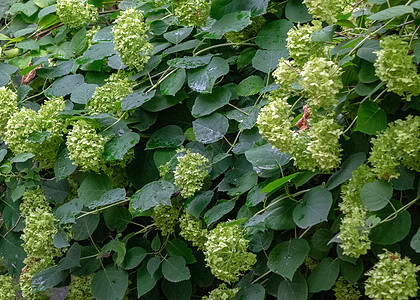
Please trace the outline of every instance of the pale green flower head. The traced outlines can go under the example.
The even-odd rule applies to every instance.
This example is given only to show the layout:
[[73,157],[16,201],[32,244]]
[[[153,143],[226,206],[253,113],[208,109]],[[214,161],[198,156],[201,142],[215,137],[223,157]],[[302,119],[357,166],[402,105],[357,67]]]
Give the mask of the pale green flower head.
[[382,300],[381,299],[399,300],[408,299],[411,297],[416,297],[419,288],[416,278],[417,269],[416,265],[412,263],[408,257],[402,258],[400,253],[392,253],[387,250],[383,253],[378,255],[379,256],[379,260],[370,271],[365,274],[370,277],[365,282],[365,294],[372,299]]
[[287,34],[287,48],[289,49],[290,57],[294,59],[295,64],[298,66],[302,66],[313,57],[318,57],[325,56],[324,45],[322,42],[317,42],[312,40],[311,37],[312,33],[321,29],[322,29],[322,24],[318,21],[312,21],[313,27],[310,23],[302,25],[300,23],[295,27],[289,30]]
[[43,292],[39,292],[35,293],[33,290],[31,285],[33,276],[46,269],[54,265],[55,263],[53,257],[45,256],[41,258],[37,258],[30,256],[25,258],[24,262],[26,266],[22,270],[22,272],[19,279],[19,283],[23,298],[24,299],[36,300],[41,299],[50,299]]
[[13,283],[13,279],[11,276],[7,275],[0,275],[0,299],[3,300],[14,299],[17,297],[16,296]]
[[234,288],[230,289],[225,285],[227,284],[223,283],[219,285],[219,287],[211,291],[208,296],[204,296],[203,295],[202,300],[230,300],[234,299],[235,296],[239,290],[239,288]]
[[[299,71],[296,66],[295,61],[283,60],[285,59],[281,58],[277,67],[273,72],[273,76],[276,83],[280,86],[279,90],[283,91],[284,97],[290,96],[295,93],[291,86],[291,85],[299,80],[300,76]],[[278,94],[277,90],[276,91]]]
[[142,12],[138,11],[134,8],[130,8],[120,14],[120,16],[116,19],[114,27],[112,28],[113,40],[115,46],[115,50],[118,52],[123,63],[131,68],[135,68],[140,72],[143,68],[144,64],[146,64],[153,53],[154,50],[152,45],[148,40],[147,32],[149,28],[145,23]]
[[313,17],[321,20],[326,22],[330,24],[337,22],[337,15],[344,13],[349,10],[350,5],[352,1],[344,0],[331,0],[327,1],[319,0],[303,0],[304,4],[308,7],[309,13],[313,15]]
[[387,36],[380,40],[381,50],[375,52],[377,55],[377,59],[374,64],[375,68],[375,73],[386,85],[389,90],[401,96],[407,95],[407,100],[410,100],[412,95],[416,96],[420,94],[420,76],[417,72],[417,67],[413,62],[413,56],[408,54],[410,50],[409,44],[397,35],[390,35],[392,36]]
[[207,236],[208,232],[207,229],[203,229],[201,221],[197,220],[191,215],[185,212],[181,216],[179,220],[180,231],[180,235],[186,240],[193,243],[193,245],[201,250],[205,249],[204,245],[207,240]]
[[69,291],[66,297],[67,300],[77,300],[81,299],[86,300],[94,300],[94,298],[91,292],[91,282],[94,275],[95,274],[91,274],[91,275],[79,277],[77,276],[73,276],[72,281],[69,285]]
[[213,229],[209,232],[207,241],[205,244],[205,261],[210,268],[213,275],[229,284],[233,283],[239,280],[239,276],[241,276],[253,266],[256,262],[256,254],[247,251],[249,242],[243,235],[243,230],[240,229],[238,225],[229,225],[225,223],[219,223],[216,228]]
[[56,12],[62,23],[66,25],[70,28],[79,28],[84,26],[90,22],[94,22],[97,18],[98,14],[97,10],[94,5],[88,3],[88,0],[57,0],[56,7]]
[[117,74],[112,74],[106,84],[102,86],[96,88],[94,94],[85,107],[93,114],[108,113],[121,117],[123,113],[121,107],[121,103],[124,98],[131,94],[133,90],[132,86],[132,82],[129,78],[125,76],[121,76]]
[[176,157],[179,163],[174,173],[175,185],[182,189],[181,191],[181,195],[186,198],[194,195],[198,191],[202,189],[205,180],[209,175],[206,164],[209,162],[207,158],[202,155],[198,153],[191,153],[189,149],[185,150],[180,149],[180,153],[181,152],[185,151],[185,155]]
[[95,128],[88,122],[84,120],[78,120],[68,134],[66,144],[69,151],[69,158],[74,160],[73,164],[80,167],[82,171],[87,172],[91,171],[94,172],[100,172],[101,168],[104,164],[104,160],[102,156],[106,139],[99,134],[97,134]]
[[48,202],[45,197],[40,187],[36,188],[38,189],[32,190],[26,190],[23,195],[22,202],[20,206],[21,213],[22,217],[26,217],[28,216],[38,208],[43,209],[41,210],[49,211],[50,207]]
[[5,87],[0,87],[0,136],[3,136],[8,119],[15,113],[18,111],[17,102],[17,95],[11,90]]
[[357,300],[362,297],[362,296],[359,290],[354,286],[345,281],[343,277],[341,276],[340,276],[335,283],[333,290],[335,292],[334,296],[335,294],[336,299],[345,300]]
[[211,2],[207,0],[179,0],[177,1],[173,0],[172,4],[174,7],[174,11],[175,15],[178,19],[182,25],[189,26],[200,27],[205,24],[206,21],[210,14]]
[[152,217],[158,229],[162,231],[162,235],[165,236],[169,235],[173,233],[174,233],[174,228],[178,221],[179,213],[178,209],[166,205],[162,206],[158,206],[154,207],[151,217]]

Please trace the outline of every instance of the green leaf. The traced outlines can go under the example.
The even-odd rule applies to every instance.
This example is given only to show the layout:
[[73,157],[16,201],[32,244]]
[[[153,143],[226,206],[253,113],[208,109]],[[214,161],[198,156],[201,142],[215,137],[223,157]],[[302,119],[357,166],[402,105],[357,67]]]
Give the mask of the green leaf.
[[293,220],[293,211],[297,203],[288,198],[286,198],[268,208],[264,214],[265,222],[266,227],[271,229],[278,230],[289,230],[295,228],[295,224]]
[[33,0],[34,3],[41,8],[44,8],[52,5],[55,4],[55,0]]
[[25,162],[30,159],[34,157],[34,154],[25,152],[26,153],[20,153],[15,156],[9,161],[12,163],[18,163]]
[[54,211],[54,215],[57,220],[59,220],[60,224],[76,223],[75,222],[75,217],[81,210],[83,206],[83,202],[76,198],[60,206]]
[[106,226],[111,230],[116,230],[119,232],[121,232],[125,230],[128,224],[131,220],[132,219],[131,215],[128,210],[124,207],[119,206],[116,206],[108,208],[107,209],[103,211],[103,215]]
[[251,171],[244,174],[242,175],[244,176],[239,177],[235,183],[235,187],[231,189],[228,191],[228,195],[232,197],[238,196],[246,192],[255,186],[258,182],[258,176],[255,171]]
[[126,250],[125,244],[116,239],[114,239],[109,242],[101,249],[100,256],[103,257],[108,254],[109,254],[113,251],[117,254],[112,257],[115,261],[116,265],[121,266],[125,256]]
[[267,0],[255,0],[251,1],[235,0],[213,0],[211,7],[211,17],[217,19],[223,18],[221,17],[232,12],[241,11],[250,11],[253,17],[266,13],[267,6],[269,1]]
[[188,86],[194,91],[201,93],[211,93],[214,84],[219,77],[225,75],[229,72],[229,66],[227,61],[222,58],[218,57],[213,57],[209,64],[205,66],[194,69],[188,71]]
[[263,250],[267,250],[270,246],[273,240],[274,236],[274,231],[270,230],[261,231],[257,230],[255,230],[252,234],[252,238],[250,241],[249,245],[249,249],[253,252],[257,253]]
[[96,60],[100,60],[106,57],[112,56],[117,53],[114,48],[114,46],[113,42],[100,42],[97,44],[95,44],[88,48],[84,53],[82,58],[86,60],[90,60],[94,61]]
[[387,117],[386,112],[379,107],[377,103],[369,100],[365,100],[365,101],[361,103],[358,111],[356,125],[355,130],[362,132],[367,134],[374,135],[381,131],[385,129],[387,125]]
[[7,150],[5,149],[0,149],[0,162],[2,162],[7,153]]
[[117,189],[109,190],[102,194],[100,198],[89,202],[85,205],[91,209],[94,209],[98,207],[107,205],[111,204],[125,200],[126,193],[124,188],[118,188]]
[[273,248],[270,253],[267,264],[270,270],[290,280],[292,280],[297,269],[304,261],[308,254],[310,250],[309,244],[306,240],[300,239],[292,239],[292,240],[280,243]]
[[126,153],[132,148],[140,141],[140,137],[137,133],[131,132],[127,132],[123,134],[123,135],[111,140],[105,144],[104,149],[103,156],[106,161],[123,160]]
[[166,78],[160,85],[160,90],[162,95],[168,95],[175,96],[175,95],[183,86],[185,82],[186,78],[186,73],[185,69],[178,69],[177,71]]
[[358,49],[357,54],[357,56],[366,60],[374,64],[377,58],[377,54],[373,52],[380,50],[379,40],[368,40]]
[[375,75],[375,68],[373,64],[369,62],[365,61],[363,61],[360,66],[360,69],[358,73],[358,77],[361,82],[366,83],[372,83],[380,79]]
[[328,180],[326,184],[326,187],[330,190],[331,190],[338,186],[352,177],[352,172],[356,170],[366,159],[366,154],[363,152],[358,152],[352,155],[343,162],[340,170],[334,173]]
[[265,299],[265,291],[264,287],[260,284],[251,284],[251,285],[243,287],[239,290],[233,299],[236,300],[261,300]]
[[173,125],[168,125],[154,132],[150,138],[146,145],[146,150],[151,150],[161,148],[177,148],[182,145],[185,140],[184,134],[182,130],[179,126]]
[[181,42],[190,35],[192,31],[195,28],[191,27],[183,27],[185,28],[180,28],[173,31],[168,32],[162,35],[168,41],[174,44],[177,44]]
[[107,175],[92,174],[88,174],[83,181],[78,190],[78,195],[81,201],[86,205],[93,203],[100,200],[103,194],[112,189],[112,185],[110,180]]
[[185,42],[181,43],[169,48],[163,52],[163,55],[166,55],[174,53],[178,53],[182,51],[193,49],[200,45],[202,42],[196,39],[192,40],[189,40]]
[[324,187],[319,186],[312,189],[303,196],[302,202],[297,205],[293,212],[293,219],[298,226],[302,228],[306,228],[312,226],[321,222],[327,221],[327,217],[332,204],[332,196],[330,192]]
[[72,236],[74,240],[83,240],[89,238],[93,233],[96,229],[99,223],[100,219],[99,214],[90,214],[76,220],[76,222],[72,227]]
[[27,188],[23,185],[19,185],[12,191],[11,196],[11,198],[13,202],[21,198],[24,193],[26,189]]
[[202,117],[210,114],[229,103],[231,96],[231,92],[227,88],[223,87],[214,87],[212,94],[199,94],[196,99],[192,108],[192,115],[197,118],[198,117]]
[[202,37],[210,39],[220,39],[226,33],[232,31],[237,32],[241,30],[247,26],[251,24],[251,13],[248,11],[239,11],[226,14],[219,20],[215,22],[209,30],[209,32]]
[[20,12],[24,13],[25,15],[29,17],[36,13],[38,9],[38,8],[33,1],[29,1],[25,3],[16,3],[11,6],[9,10],[9,14],[13,14],[12,15],[16,14]]
[[269,23],[261,30],[259,32],[256,38],[255,43],[261,48],[267,50],[272,50],[284,52],[286,51],[286,46],[287,42],[286,40],[288,31],[293,27],[293,23],[288,20],[284,19],[279,19],[281,20],[276,20]]
[[156,92],[157,91],[153,90],[149,92],[144,92],[144,90],[138,90],[140,91],[136,91],[125,98],[123,100],[121,104],[122,111],[126,111],[134,108],[139,107],[149,100],[153,98]]
[[266,184],[265,182],[261,182],[261,183],[254,187],[248,192],[246,200],[246,205],[250,207],[254,206],[262,202],[266,199],[267,195],[267,193],[263,192],[261,192],[263,188],[264,188]]
[[123,299],[123,298],[128,286],[128,274],[125,270],[117,268],[111,265],[110,265],[96,273],[92,280],[91,287],[92,294],[96,299],[111,300],[119,300]]
[[14,231],[8,232],[7,228],[2,228],[0,232],[1,236],[0,241],[0,253],[3,260],[7,261],[8,265],[9,273],[11,276],[18,277],[21,273],[22,270],[25,265],[23,261],[26,257],[26,253],[21,246],[23,242],[20,238],[20,233],[12,232]]
[[391,198],[393,193],[393,189],[392,184],[384,180],[376,180],[373,182],[367,183],[362,187],[360,192],[360,196],[365,207],[370,211],[376,211],[380,210],[386,206],[389,202]]
[[308,9],[307,8],[303,2],[299,0],[290,0],[286,5],[285,10],[285,14],[286,18],[295,23],[305,23],[312,20],[312,16],[308,13]]
[[5,14],[13,4],[17,2],[17,0],[2,0],[0,3],[0,19],[2,19],[3,18]]
[[202,212],[207,206],[210,202],[214,195],[215,194],[211,191],[205,191],[204,193],[197,195],[192,198],[189,199],[186,203],[186,212],[193,216],[197,219],[199,219]]
[[60,249],[61,248],[69,247],[70,245],[67,238],[66,233],[61,229],[54,235],[53,242],[53,243],[55,247]]
[[267,178],[272,177],[276,177],[281,176],[282,172],[282,167],[286,165],[290,161],[291,157],[289,153],[281,153],[278,149],[274,147],[270,144],[266,144],[249,150],[244,153],[248,161],[252,163],[254,169],[257,173],[259,177]]
[[197,140],[198,141],[204,144],[210,144],[222,139],[227,132],[229,125],[227,118],[217,113],[212,114],[212,115],[199,118],[192,122],[194,134]]
[[168,242],[166,246],[166,250],[170,256],[180,256],[184,258],[186,262],[186,264],[191,264],[196,262],[196,260],[191,249],[189,248],[188,247],[187,243],[177,238],[175,238]]
[[56,5],[51,5],[49,6],[44,8],[39,11],[38,16],[39,19],[43,18],[43,17],[56,12]]
[[399,5],[397,6],[391,7],[369,16],[369,17],[366,18],[372,20],[382,21],[401,16],[406,14],[410,14],[414,12],[413,7],[404,5]]
[[79,74],[75,74],[77,75],[68,75],[57,80],[51,85],[51,87],[46,90],[45,93],[46,96],[52,96],[57,97],[66,96],[72,93],[84,85],[84,79],[83,75]]
[[62,270],[67,270],[75,267],[79,267],[81,266],[80,262],[81,252],[82,247],[76,242],[70,248],[66,253],[66,256],[59,262],[58,267]]
[[248,77],[240,82],[237,88],[237,92],[239,96],[248,96],[256,94],[262,90],[264,88],[265,84],[262,78],[256,75],[254,75]]
[[189,279],[191,277],[190,272],[188,268],[185,264],[186,264],[186,262],[184,258],[180,256],[172,256],[163,261],[162,266],[162,271],[163,275],[168,281],[173,282],[178,282]]
[[171,67],[175,68],[192,69],[208,65],[213,57],[212,53],[204,56],[185,56],[180,58],[176,58],[168,60],[167,64]]
[[150,112],[158,112],[173,106],[177,104],[183,100],[188,97],[184,90],[182,89],[174,96],[162,95],[161,96],[160,91],[155,91],[158,93],[153,97],[153,101],[148,101],[141,107],[144,109]]
[[148,292],[153,289],[156,284],[157,280],[157,276],[150,275],[145,264],[138,270],[137,275],[137,288],[138,298],[141,298],[140,297]]
[[69,189],[69,185],[67,180],[54,181],[50,180],[44,180],[42,181],[41,182],[41,186],[43,193],[45,196],[48,202],[49,202],[56,205],[62,203],[67,197]]
[[231,200],[231,201],[222,202],[214,206],[206,212],[204,216],[204,220],[208,226],[217,221],[232,210],[235,206],[235,201]]
[[180,282],[174,283],[163,279],[161,287],[163,292],[163,293],[166,297],[166,299],[171,300],[187,299],[191,299],[193,288],[190,280],[185,280]]
[[80,87],[72,93],[70,99],[73,103],[80,104],[86,104],[92,97],[95,91],[95,90],[98,86],[95,84],[85,84],[87,83],[80,85]]
[[39,43],[38,43],[34,40],[30,39],[26,39],[16,44],[15,46],[20,49],[27,50],[38,50],[39,48]]
[[278,291],[277,298],[279,300],[306,300],[308,295],[308,288],[306,280],[300,272],[296,272],[293,277],[293,280],[284,279],[280,283],[278,287]]
[[131,199],[130,204],[131,209],[135,212],[143,212],[155,206],[162,205],[167,205],[172,206],[170,199],[172,194],[174,190],[174,186],[169,182],[161,180],[163,181],[156,181],[146,184],[143,188],[133,195]]
[[336,26],[337,25],[329,25],[311,34],[311,39],[312,41],[321,42],[332,41],[333,39],[334,34]]
[[147,251],[140,247],[134,247],[130,249],[129,249],[126,254],[123,262],[121,266],[125,269],[127,270],[132,269],[138,266],[144,259],[147,255]]
[[396,218],[375,227],[371,230],[369,237],[371,241],[377,244],[384,245],[391,245],[399,242],[405,238],[409,234],[411,226],[411,214],[407,211],[403,211],[398,214]]
[[87,38],[86,33],[87,33],[86,28],[83,27],[83,28],[78,31],[74,36],[71,41],[71,49],[74,53],[78,54],[82,53],[86,46],[87,42]]
[[410,244],[411,248],[417,252],[418,253],[420,253],[420,227],[417,231],[417,232],[412,238]]
[[331,289],[335,282],[338,276],[340,268],[340,265],[338,261],[331,258],[327,257],[320,262],[311,273],[308,279],[308,285],[310,293],[314,293],[322,291]]
[[362,259],[358,259],[356,263],[357,264],[353,264],[343,260],[339,259],[340,268],[340,272],[344,279],[348,281],[351,284],[355,285],[357,282],[361,277],[363,273],[364,268]]
[[37,76],[44,78],[54,78],[69,74],[71,71],[74,65],[75,61],[71,58],[70,60],[58,62],[55,66],[51,67],[47,67],[39,69],[36,72]]
[[68,274],[68,272],[62,270],[57,266],[53,266],[44,270],[43,270],[37,274],[32,278],[32,282],[31,284],[33,292],[40,292],[53,287],[60,283]]
[[54,173],[58,181],[66,178],[74,172],[77,168],[77,166],[73,164],[73,161],[69,159],[69,155],[68,148],[64,147],[59,150],[59,151],[57,155],[56,160],[54,164]]
[[278,65],[279,60],[282,58],[286,59],[290,56],[287,49],[283,49],[279,51],[277,50],[263,50],[259,49],[256,53],[252,60],[252,66],[256,69],[265,73],[269,73],[275,69]]
[[409,170],[401,165],[396,167],[396,171],[401,175],[397,178],[393,178],[392,181],[393,187],[395,190],[402,191],[414,189],[415,171],[411,170]]

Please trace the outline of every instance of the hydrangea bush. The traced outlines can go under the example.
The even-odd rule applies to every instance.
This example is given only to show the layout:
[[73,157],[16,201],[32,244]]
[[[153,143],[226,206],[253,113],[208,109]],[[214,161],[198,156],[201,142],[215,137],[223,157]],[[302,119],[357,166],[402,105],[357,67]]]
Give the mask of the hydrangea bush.
[[0,299],[50,299],[63,289],[65,299],[258,299],[287,299],[294,295],[299,299],[419,299],[420,233],[418,215],[420,188],[420,82],[419,1],[219,0],[88,0],[6,0],[0,6]]

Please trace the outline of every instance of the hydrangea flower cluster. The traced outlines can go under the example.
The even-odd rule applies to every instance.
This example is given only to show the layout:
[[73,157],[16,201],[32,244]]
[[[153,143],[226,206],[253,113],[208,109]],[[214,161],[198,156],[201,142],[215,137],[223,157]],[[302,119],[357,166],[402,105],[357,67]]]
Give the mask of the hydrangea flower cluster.
[[93,274],[91,275],[81,277],[73,276],[72,281],[69,286],[69,291],[66,297],[66,299],[71,300],[80,300],[78,299],[94,300],[94,298],[91,292],[91,283],[93,276]]
[[24,232],[21,238],[23,241],[23,248],[27,255],[24,261],[25,265],[20,278],[20,285],[22,290],[22,294],[25,299],[35,299],[31,285],[32,277],[38,273],[54,264],[54,257],[60,255],[61,251],[53,246],[53,239],[57,231],[55,227],[55,220],[48,203],[39,186],[36,190],[29,190],[24,193],[21,206],[22,214],[25,218],[25,225]]
[[323,28],[320,21],[312,21],[312,25],[308,23],[303,25],[299,24],[295,27],[289,30],[287,34],[287,48],[289,49],[290,57],[292,57],[297,65],[302,66],[313,57],[324,56],[324,47],[322,42],[318,42],[311,40],[311,34]]
[[88,3],[88,0],[57,0],[56,7],[56,12],[62,23],[66,25],[70,28],[78,28],[83,27],[87,23],[95,21],[98,15],[97,10],[94,5]]
[[332,0],[328,1],[316,0],[303,0],[304,4],[308,7],[309,11],[314,17],[326,22],[330,24],[337,22],[336,16],[339,14],[344,12],[349,6],[350,2],[347,0]]
[[144,21],[143,14],[134,8],[130,8],[125,11],[116,19],[115,24],[112,30],[113,37],[113,41],[115,45],[115,50],[119,53],[122,62],[131,68],[135,68],[139,71],[141,71],[153,53],[154,49],[151,43],[147,40],[148,38],[147,34],[148,28]]
[[204,245],[207,240],[208,233],[207,229],[203,229],[202,226],[201,221],[197,220],[191,215],[185,212],[181,216],[179,220],[180,224],[179,223],[180,229],[180,235],[186,240],[192,242],[192,245],[202,250],[206,249]]
[[75,161],[72,163],[80,167],[82,171],[88,171],[99,172],[101,168],[104,164],[104,160],[102,156],[106,139],[99,134],[97,134],[95,128],[90,123],[85,120],[78,120],[68,134],[66,144],[69,151],[69,158]]
[[104,113],[108,113],[113,114],[120,117],[123,113],[121,109],[121,101],[130,94],[131,94],[133,90],[132,85],[130,79],[125,76],[122,76],[118,74],[112,74],[106,84],[100,87],[97,87],[92,97],[87,104],[86,107],[91,113],[95,114]]
[[342,185],[341,192],[342,201],[339,206],[344,215],[341,222],[339,238],[343,241],[340,245],[344,254],[354,257],[358,257],[363,254],[366,254],[368,249],[370,249],[371,242],[369,238],[369,231],[366,227],[365,223],[367,215],[367,211],[360,197],[360,191],[364,184],[374,181],[375,176],[367,165],[362,164],[352,173],[352,177],[347,184]]
[[175,208],[166,205],[162,206],[155,206],[152,213],[151,217],[152,217],[158,229],[162,230],[162,235],[165,236],[172,234],[174,232],[174,228],[177,223],[179,215],[179,211]]
[[343,87],[341,79],[341,69],[335,63],[324,58],[315,58],[308,61],[304,66],[302,72],[303,78],[301,83],[304,88],[304,91],[308,99],[307,102],[308,106],[315,110],[319,108],[329,109],[334,108],[338,103],[336,96],[341,88]]
[[202,297],[202,300],[232,300],[235,296],[236,294],[239,290],[239,288],[235,288],[231,289],[227,288],[226,284],[224,283],[223,283],[219,285],[219,287],[211,291],[208,296],[206,296]]
[[203,25],[206,21],[210,14],[211,3],[207,0],[173,0],[172,3],[174,7],[174,11],[175,15],[178,19],[182,25],[189,26],[199,27]]
[[210,268],[213,275],[229,284],[237,281],[242,274],[250,269],[256,262],[256,254],[247,251],[248,247],[249,241],[244,238],[242,230],[236,225],[230,225],[223,223],[219,223],[216,228],[213,229],[209,232],[207,241],[205,244],[205,261]]
[[415,64],[413,64],[413,59],[412,55],[407,55],[410,49],[408,43],[396,35],[390,35],[392,36],[387,36],[380,40],[381,50],[375,52],[378,57],[374,64],[376,74],[382,81],[386,83],[388,90],[389,90],[401,96],[408,92],[407,100],[410,100],[411,95],[416,96],[420,94],[420,76],[417,72],[417,68]]
[[357,300],[362,297],[362,296],[360,292],[357,288],[350,284],[345,281],[343,277],[340,276],[335,283],[335,287],[332,289],[334,290],[336,299],[345,300]]
[[198,153],[191,153],[189,149],[185,150],[181,149],[181,152],[186,151],[185,155],[176,157],[179,163],[174,173],[175,183],[181,189],[181,195],[186,198],[194,195],[198,191],[202,188],[205,179],[209,174],[206,168],[206,163],[209,162],[207,158],[202,155]]
[[402,258],[399,253],[392,253],[386,250],[384,253],[377,255],[379,256],[379,260],[372,269],[365,274],[370,277],[365,282],[365,294],[372,299],[407,299],[410,297],[416,297],[419,288],[416,278],[417,266],[412,263],[408,257]]
[[15,113],[18,111],[17,104],[17,97],[16,93],[5,87],[0,87],[0,136],[3,136],[5,127],[9,118]]
[[[58,115],[58,112],[65,109],[65,103],[63,98],[54,98],[45,102],[41,107],[38,113],[33,110],[24,107],[11,116],[7,123],[4,135],[4,140],[12,151],[16,154],[24,152],[30,152],[34,154],[36,159],[43,164],[47,164],[54,161],[60,144],[62,140],[62,136],[65,131],[67,124],[62,117]],[[39,141],[29,139],[34,134],[47,134]]]
[[420,172],[420,157],[419,153],[420,145],[420,117],[416,116],[414,117],[410,115],[404,120],[397,120],[389,124],[387,129],[372,139],[372,147],[369,159],[369,161],[373,167],[373,172],[380,178],[388,180],[399,176],[395,169],[401,162],[407,168]]
[[276,83],[281,87],[277,90],[275,90],[276,94],[276,97],[288,97],[292,95],[293,91],[291,85],[296,82],[300,79],[300,72],[296,69],[296,65],[295,61],[283,60],[285,59],[281,58],[277,67],[273,72],[273,76]]
[[16,295],[14,289],[13,280],[11,276],[7,275],[0,275],[0,299],[4,300],[11,299],[15,299],[16,297]]

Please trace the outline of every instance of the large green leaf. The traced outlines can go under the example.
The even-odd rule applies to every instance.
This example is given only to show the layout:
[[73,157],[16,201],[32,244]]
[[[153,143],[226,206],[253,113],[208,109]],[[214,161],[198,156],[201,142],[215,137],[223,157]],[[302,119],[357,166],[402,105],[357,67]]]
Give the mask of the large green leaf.
[[103,193],[99,199],[92,201],[85,205],[91,209],[94,209],[98,207],[112,204],[121,201],[125,200],[126,193],[125,189],[121,188],[117,188],[117,189],[110,190]]
[[412,238],[410,244],[411,248],[412,248],[418,253],[420,253],[420,227],[417,231],[417,232]]
[[180,58],[176,58],[168,60],[167,64],[170,66],[175,68],[192,69],[200,67],[205,66],[210,63],[212,57],[213,57],[212,53],[204,56],[185,56]]
[[305,23],[312,20],[312,16],[308,13],[308,9],[307,8],[303,2],[299,0],[292,0],[287,2],[285,9],[285,14],[286,18],[295,23]]
[[229,103],[231,97],[231,93],[228,88],[222,87],[214,87],[212,94],[202,94],[198,95],[192,108],[192,115],[197,118],[205,116],[210,114]]
[[273,248],[270,253],[267,264],[270,270],[280,275],[285,277],[291,281],[297,269],[304,261],[308,254],[310,250],[309,244],[306,240],[300,239],[292,239],[292,240],[285,242],[280,243]]
[[22,270],[25,265],[22,261],[26,258],[26,254],[22,247],[23,242],[20,238],[20,234],[12,231],[7,233],[8,230],[6,228],[2,228],[0,232],[1,236],[0,241],[0,252],[2,259],[8,263],[8,271],[11,276],[18,277]]
[[90,214],[76,220],[76,223],[73,224],[72,229],[72,236],[74,240],[83,240],[89,238],[97,228],[100,220],[100,218],[99,214]]
[[250,11],[253,17],[266,13],[267,6],[269,1],[267,0],[254,0],[250,1],[238,0],[213,0],[211,8],[211,17],[217,19],[223,18],[221,17],[232,12],[241,11]]
[[219,140],[221,140],[226,133],[228,129],[229,125],[227,118],[218,113],[214,113],[214,114],[207,116],[199,118],[192,122],[194,134],[197,140],[198,141],[204,144],[208,144],[213,143]]
[[266,227],[276,230],[290,230],[295,228],[295,224],[293,220],[293,210],[297,204],[293,200],[286,198],[275,204],[269,207],[263,215],[264,215]]
[[358,111],[356,125],[355,130],[360,131],[367,134],[374,135],[381,131],[385,129],[387,125],[387,116],[384,110],[379,108],[378,104],[372,101],[366,100],[361,103]]
[[68,95],[79,89],[80,87],[84,85],[84,79],[83,75],[79,74],[74,74],[76,75],[68,75],[57,80],[52,84],[50,88],[45,91],[45,95],[48,96],[52,96],[59,97]]
[[174,282],[178,282],[189,279],[191,276],[185,260],[182,256],[172,256],[163,261],[162,266],[162,272],[164,277],[169,281]]
[[311,273],[308,279],[309,292],[314,293],[322,291],[331,289],[335,282],[338,276],[340,268],[340,265],[338,261],[331,258],[327,257],[320,262]]
[[352,172],[356,170],[365,160],[367,155],[363,152],[359,152],[352,155],[343,162],[340,170],[334,173],[328,180],[326,184],[326,187],[330,190],[331,190],[338,186],[352,177]]
[[152,290],[155,285],[156,285],[158,278],[157,274],[151,275],[148,271],[146,265],[144,265],[138,270],[137,275],[137,293],[139,298],[143,295]]
[[168,297],[165,299],[172,300],[187,299],[191,299],[193,288],[190,280],[186,280],[179,282],[174,283],[167,280],[163,280],[162,283],[161,287],[165,296]]
[[54,215],[57,220],[62,224],[75,223],[75,217],[81,210],[83,206],[83,202],[78,198],[76,198],[60,206],[54,211]]
[[399,213],[396,218],[375,227],[371,231],[369,237],[374,243],[382,245],[391,245],[399,242],[405,238],[409,234],[411,226],[411,216],[408,211],[404,211]]
[[269,23],[261,30],[259,32],[256,38],[255,43],[260,47],[267,50],[284,51],[286,48],[287,41],[286,40],[288,31],[293,27],[293,23],[288,20],[281,19],[279,20],[273,21]]
[[132,269],[138,266],[144,259],[147,255],[147,253],[143,248],[139,247],[134,247],[130,249],[129,249],[126,254],[124,260],[122,264],[122,267],[127,270]]
[[168,76],[165,80],[161,82],[160,86],[160,90],[162,95],[168,95],[175,96],[176,93],[181,89],[185,82],[186,78],[186,73],[185,69],[178,69],[176,72]]
[[319,186],[312,189],[303,196],[302,202],[297,205],[293,212],[293,219],[298,226],[302,228],[306,228],[327,220],[327,217],[332,204],[332,196],[330,192],[324,187]]
[[174,44],[177,44],[181,42],[190,35],[193,29],[193,27],[183,27],[185,28],[180,28],[163,34],[163,37],[168,41]]
[[103,216],[107,227],[111,230],[116,230],[119,232],[121,232],[125,230],[127,226],[130,222],[132,218],[131,214],[130,213],[127,209],[127,208],[120,206],[112,206],[114,207],[110,207],[103,211]]
[[235,201],[230,201],[222,202],[214,206],[205,213],[204,218],[205,221],[208,227],[209,226],[215,222],[228,213],[233,209],[235,205]]
[[264,287],[260,284],[251,284],[251,285],[243,287],[239,290],[233,299],[236,300],[261,300],[265,299],[265,291]]
[[147,210],[155,206],[163,205],[167,205],[172,206],[170,199],[172,194],[174,190],[174,186],[170,182],[164,181],[155,181],[145,185],[144,187],[132,196],[130,203],[130,208],[135,212],[142,212]]
[[265,84],[263,80],[260,76],[254,75],[246,78],[240,82],[237,88],[237,92],[239,96],[248,96],[256,94],[262,90],[265,86]]
[[265,144],[265,145],[251,149],[245,152],[245,155],[248,161],[252,163],[254,169],[257,173],[259,177],[267,178],[272,177],[276,177],[281,176],[282,172],[282,167],[286,165],[290,161],[291,157],[289,153],[281,153],[278,149],[274,147],[270,144]]
[[251,13],[248,11],[238,11],[227,14],[223,15],[221,19],[215,22],[209,30],[209,32],[202,37],[210,39],[220,39],[226,33],[232,31],[237,32],[244,28],[251,23]]
[[205,66],[189,70],[187,74],[188,78],[188,86],[193,90],[200,93],[211,93],[213,88],[214,84],[219,77],[225,75],[229,72],[229,66],[227,61],[222,58],[218,57],[213,57],[209,64]]
[[137,133],[133,132],[127,132],[123,134],[123,135],[113,139],[105,144],[104,149],[103,156],[107,161],[118,160],[123,160],[126,153],[132,148],[140,141],[140,137]]
[[78,190],[78,195],[81,201],[86,205],[93,203],[100,200],[103,194],[108,191],[112,189],[112,185],[110,180],[107,175],[92,174],[88,174],[83,181]]
[[123,299],[123,298],[128,286],[128,274],[125,270],[117,268],[111,265],[96,273],[92,280],[91,287],[92,294],[96,299],[111,300],[119,300]]
[[390,19],[396,17],[402,16],[406,14],[410,14],[414,12],[413,7],[404,5],[400,5],[392,7],[379,11],[379,12],[369,16],[368,19],[373,20],[382,21]]
[[308,295],[308,288],[306,280],[300,272],[296,272],[293,277],[293,280],[284,279],[280,283],[278,287],[278,291],[277,298],[279,300],[306,300]]
[[355,264],[339,259],[340,269],[340,273],[343,277],[346,280],[351,284],[356,284],[357,282],[361,277],[363,273],[364,268],[363,264],[362,259],[359,258]]
[[65,278],[68,274],[68,272],[62,270],[57,266],[53,266],[51,267],[46,269],[37,274],[32,278],[32,282],[31,285],[34,292],[37,292],[44,291],[55,286],[65,279]]
[[194,197],[189,199],[186,203],[186,211],[193,216],[198,219],[199,219],[200,216],[202,212],[207,206],[210,202],[214,195],[215,194],[211,191],[207,191],[203,193],[195,196]]
[[265,73],[269,73],[275,69],[278,65],[279,60],[282,58],[286,59],[290,56],[287,49],[273,50],[263,50],[259,49],[256,53],[252,60],[252,66],[256,69]]
[[154,132],[150,138],[146,145],[146,150],[151,150],[161,148],[176,148],[182,145],[185,139],[184,133],[180,127],[175,125],[168,125]]
[[122,100],[121,107],[123,111],[126,111],[134,108],[139,107],[154,97],[155,93],[155,90],[148,92],[143,91],[145,90],[140,90],[134,92]]
[[180,239],[176,238],[174,238],[168,242],[166,246],[166,250],[170,256],[174,257],[175,256],[180,256],[184,258],[186,262],[186,264],[192,264],[196,262],[196,260],[193,254],[192,249],[188,248],[188,247],[187,243]]
[[367,183],[361,188],[360,192],[360,196],[362,200],[364,205],[368,210],[372,211],[376,211],[380,210],[386,206],[389,202],[391,198],[393,193],[393,189],[392,184],[384,180],[376,180],[371,183]]

